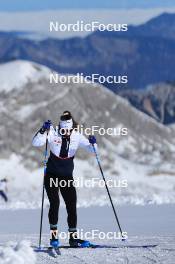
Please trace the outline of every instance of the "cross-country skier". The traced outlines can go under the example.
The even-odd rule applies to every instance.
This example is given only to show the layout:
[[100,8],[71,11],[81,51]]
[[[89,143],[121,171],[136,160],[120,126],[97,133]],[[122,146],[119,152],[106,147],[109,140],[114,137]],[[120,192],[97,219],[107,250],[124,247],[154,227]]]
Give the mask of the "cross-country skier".
[[5,178],[1,180],[0,181],[0,195],[4,200],[6,203],[8,201],[7,194],[6,196],[7,190],[7,179]]
[[[73,180],[74,158],[76,152],[79,147],[85,148],[89,152],[93,153],[93,149],[92,144],[94,144],[95,148],[97,147],[96,142],[96,138],[93,136],[89,136],[89,140],[83,135],[76,130],[77,124],[69,111],[64,111],[60,118],[58,131],[56,131],[50,121],[45,122],[33,139],[33,146],[39,147],[44,145],[46,141],[47,132],[48,130],[48,140],[50,147],[50,156],[47,163],[47,167],[45,179],[45,187],[50,204],[49,214],[48,214],[51,232],[52,236],[51,235],[50,245],[55,247],[59,246],[57,223],[58,223],[58,214],[60,202],[59,197],[59,189],[60,191],[65,203],[68,216],[67,220],[69,229],[69,243],[71,247],[85,247],[91,245],[89,241],[82,240],[77,237],[77,207],[76,209],[77,199],[76,190],[73,184]],[[58,188],[54,183],[53,185],[53,179],[56,183],[56,179],[60,184]]]

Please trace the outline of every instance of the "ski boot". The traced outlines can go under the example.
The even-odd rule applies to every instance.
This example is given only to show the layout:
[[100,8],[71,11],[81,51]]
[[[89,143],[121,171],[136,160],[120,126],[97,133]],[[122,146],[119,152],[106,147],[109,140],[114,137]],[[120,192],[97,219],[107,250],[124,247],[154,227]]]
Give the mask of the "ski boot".
[[77,238],[77,233],[75,232],[69,232],[70,235],[69,242],[70,247],[76,248],[77,247],[85,248],[90,247],[91,243],[88,241]]
[[50,239],[50,246],[56,248],[60,247],[59,246],[59,240],[57,239]]
[[51,247],[58,248],[60,244],[59,245],[58,232],[57,228],[52,228],[51,230],[51,234],[50,245]]

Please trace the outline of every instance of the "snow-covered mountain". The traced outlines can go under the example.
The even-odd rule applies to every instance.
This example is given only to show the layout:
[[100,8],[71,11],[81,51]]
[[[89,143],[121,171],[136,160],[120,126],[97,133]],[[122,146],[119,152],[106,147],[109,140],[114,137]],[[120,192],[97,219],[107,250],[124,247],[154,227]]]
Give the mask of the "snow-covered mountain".
[[160,83],[155,85],[150,85],[146,88],[148,89],[140,90],[121,90],[118,94],[123,97],[130,101],[132,105],[151,116],[160,122],[164,124],[170,124],[174,123],[175,117],[175,87],[174,83]]
[[[0,65],[0,95],[1,99],[0,104],[1,108],[0,115],[1,122],[0,127],[0,150],[1,178],[5,176],[9,177],[9,194],[12,200],[16,202],[16,206],[22,206],[29,201],[32,206],[40,201],[40,195],[42,180],[42,170],[37,167],[42,167],[43,153],[43,149],[36,149],[31,146],[32,137],[39,128],[44,120],[51,119],[55,125],[57,125],[59,116],[63,110],[69,109],[74,115],[77,121],[87,127],[95,125],[100,127],[121,129],[120,128],[124,127],[128,129],[128,136],[97,136],[102,165],[107,178],[121,180],[128,179],[128,188],[112,188],[111,193],[118,203],[129,202],[137,203],[154,202],[158,203],[175,201],[174,193],[175,183],[174,173],[175,169],[174,162],[175,154],[174,139],[175,131],[173,127],[167,127],[158,123],[153,119],[135,109],[125,100],[101,86],[97,84],[50,84],[49,79],[50,69],[35,63],[24,61],[14,61],[12,62]],[[81,151],[75,163],[75,177],[83,177],[87,179],[100,176],[94,157],[88,155]],[[78,191],[80,196],[79,204],[85,206],[93,204],[107,204],[105,189],[99,188],[80,188]],[[85,198],[90,196],[94,198],[90,200]]]
[[175,54],[175,41],[174,36],[175,14],[164,13],[153,18],[144,24],[136,26],[128,26],[128,32],[96,31],[85,37],[75,37],[67,39],[59,39],[49,38],[42,40],[30,39],[22,32],[0,32],[0,62],[7,62],[11,60],[18,59],[28,60],[40,63],[59,72],[76,74],[77,72],[81,72],[85,75],[90,75],[96,73],[106,76],[113,75],[128,76],[128,84],[105,83],[106,87],[116,92],[120,89],[136,89],[140,88],[143,89],[148,85],[169,81],[174,82]]
[[0,77],[1,83],[0,88],[0,92],[6,92],[4,93],[10,92],[14,89],[19,89],[25,87],[28,83],[33,82],[38,82],[46,76],[49,72],[48,68],[43,66],[42,69],[36,64],[32,63],[28,63],[27,61],[22,61],[18,60],[16,61],[15,61],[3,64],[0,65]]

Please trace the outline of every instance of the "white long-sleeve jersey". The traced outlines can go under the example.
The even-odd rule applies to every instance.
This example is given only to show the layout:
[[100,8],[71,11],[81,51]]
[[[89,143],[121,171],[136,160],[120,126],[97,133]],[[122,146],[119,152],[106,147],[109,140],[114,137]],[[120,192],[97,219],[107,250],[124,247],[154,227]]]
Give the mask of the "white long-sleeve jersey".
[[[87,150],[89,152],[94,153],[94,151],[92,145],[90,144],[88,139],[83,135],[77,131],[73,130],[70,136],[70,140],[68,154],[68,158],[74,157],[78,148],[83,148]],[[48,142],[50,146],[50,149],[53,154],[59,158],[62,142],[62,138],[60,134],[56,132],[52,125],[48,134]],[[33,146],[38,147],[43,146],[46,142],[47,133],[41,134],[39,131],[34,137],[32,143]],[[97,144],[94,144],[94,145],[97,150]]]

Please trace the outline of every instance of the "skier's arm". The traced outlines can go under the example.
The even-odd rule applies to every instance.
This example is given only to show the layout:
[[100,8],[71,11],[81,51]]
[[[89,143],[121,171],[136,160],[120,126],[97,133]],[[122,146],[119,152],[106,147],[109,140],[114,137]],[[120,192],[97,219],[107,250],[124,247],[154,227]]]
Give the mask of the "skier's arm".
[[[38,147],[43,146],[45,144],[47,135],[47,130],[43,130],[43,126],[36,134],[33,138],[32,143],[33,146]],[[53,138],[55,131],[52,125],[50,125],[48,136],[48,141],[50,144],[53,140]]]
[[41,135],[40,131],[38,131],[35,136],[34,136],[32,141],[32,145],[36,147],[39,147],[44,145],[46,141],[47,132],[46,131],[42,134]]
[[[80,147],[86,149],[88,152],[93,153],[94,153],[94,150],[92,144],[91,145],[90,140],[87,139],[84,135],[80,134],[79,148]],[[94,146],[97,151],[97,148],[96,139],[94,145]]]

